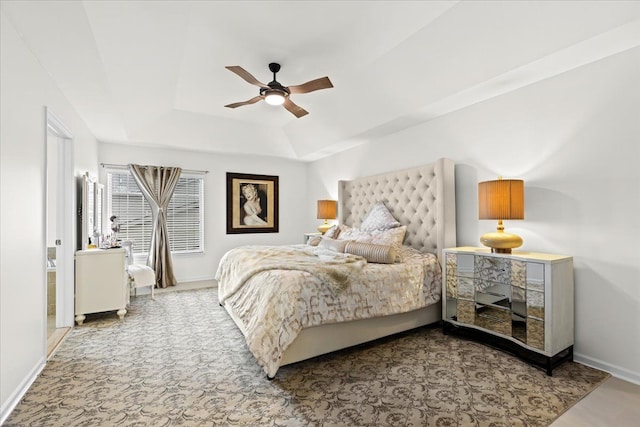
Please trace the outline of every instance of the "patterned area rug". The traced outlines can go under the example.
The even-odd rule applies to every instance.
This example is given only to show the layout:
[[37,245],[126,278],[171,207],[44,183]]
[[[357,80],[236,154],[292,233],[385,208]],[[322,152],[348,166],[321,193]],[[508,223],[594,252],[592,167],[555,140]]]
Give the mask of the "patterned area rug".
[[505,353],[474,342],[443,334],[439,328],[423,328],[281,368],[274,380],[270,382],[247,349],[242,335],[217,300],[217,288],[159,294],[154,301],[144,296],[133,298],[129,313],[122,322],[112,313],[88,316],[84,325],[74,328],[6,422],[7,426],[376,426],[545,426],[600,384],[609,374],[575,363],[565,363],[555,369],[553,377]]

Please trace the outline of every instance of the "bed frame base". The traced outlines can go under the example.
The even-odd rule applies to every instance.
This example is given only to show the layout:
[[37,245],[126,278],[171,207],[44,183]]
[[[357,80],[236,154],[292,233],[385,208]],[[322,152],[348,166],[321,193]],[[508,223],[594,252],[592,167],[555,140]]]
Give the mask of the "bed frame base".
[[[280,366],[288,365],[328,353],[357,345],[408,330],[435,323],[441,321],[441,303],[439,302],[428,307],[399,314],[316,326],[303,329],[282,356]],[[245,335],[245,326],[228,305],[224,304],[225,309],[241,331]]]

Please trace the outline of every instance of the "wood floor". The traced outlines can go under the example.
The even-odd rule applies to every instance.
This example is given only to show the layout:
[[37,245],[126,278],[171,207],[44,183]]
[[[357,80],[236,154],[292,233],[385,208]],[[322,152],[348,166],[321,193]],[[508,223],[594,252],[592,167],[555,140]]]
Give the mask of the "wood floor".
[[617,378],[611,377],[600,386],[571,408],[552,423],[550,427],[628,427],[640,425],[640,386]]
[[47,358],[51,357],[53,353],[58,346],[62,341],[65,336],[72,328],[57,328],[52,331],[48,336],[47,343]]

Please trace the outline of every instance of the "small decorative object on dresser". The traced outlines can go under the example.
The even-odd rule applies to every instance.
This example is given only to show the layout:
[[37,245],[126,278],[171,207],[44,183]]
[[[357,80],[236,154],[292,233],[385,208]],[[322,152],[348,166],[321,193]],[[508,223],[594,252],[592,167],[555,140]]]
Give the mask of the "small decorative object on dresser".
[[461,247],[443,250],[446,265],[443,283],[443,326],[445,332],[455,332],[468,337],[485,340],[492,345],[509,351],[536,365],[545,369],[548,375],[552,375],[552,370],[562,362],[573,358],[574,323],[573,292],[573,262],[570,256],[525,252],[506,254],[491,253],[487,248]]

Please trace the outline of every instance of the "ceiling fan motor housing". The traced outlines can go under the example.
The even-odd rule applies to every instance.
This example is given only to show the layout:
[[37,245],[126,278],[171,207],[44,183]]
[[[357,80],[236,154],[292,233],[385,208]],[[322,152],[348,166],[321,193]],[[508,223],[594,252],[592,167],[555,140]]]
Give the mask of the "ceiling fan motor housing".
[[270,93],[276,92],[280,94],[285,97],[288,97],[290,93],[288,89],[284,87],[277,82],[276,82],[275,86],[272,82],[268,84],[269,88],[260,88],[260,95],[264,95],[265,96],[269,94]]

